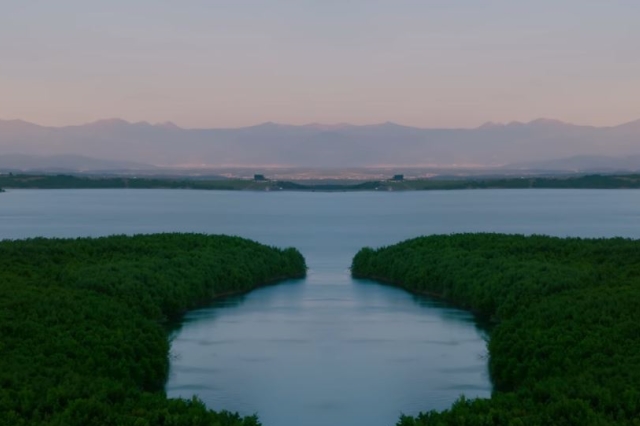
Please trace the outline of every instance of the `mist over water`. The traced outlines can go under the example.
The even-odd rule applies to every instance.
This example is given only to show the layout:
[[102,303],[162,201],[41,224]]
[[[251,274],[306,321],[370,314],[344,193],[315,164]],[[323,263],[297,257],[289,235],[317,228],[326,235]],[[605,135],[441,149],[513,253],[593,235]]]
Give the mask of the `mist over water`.
[[0,194],[0,238],[96,236],[121,233],[180,232],[223,233],[244,236],[270,245],[298,247],[308,260],[308,278],[259,289],[249,294],[217,301],[211,307],[190,312],[173,335],[172,367],[166,389],[170,396],[200,396],[211,408],[236,410],[244,414],[258,413],[265,426],[348,424],[393,425],[401,413],[414,414],[421,410],[447,408],[459,395],[489,397],[491,388],[486,366],[485,334],[470,314],[401,290],[362,280],[351,280],[348,268],[353,255],[360,247],[386,245],[419,235],[471,231],[548,234],[591,237],[610,236],[640,237],[640,199],[636,190],[496,190],[388,193],[261,193],[148,190],[28,190]]

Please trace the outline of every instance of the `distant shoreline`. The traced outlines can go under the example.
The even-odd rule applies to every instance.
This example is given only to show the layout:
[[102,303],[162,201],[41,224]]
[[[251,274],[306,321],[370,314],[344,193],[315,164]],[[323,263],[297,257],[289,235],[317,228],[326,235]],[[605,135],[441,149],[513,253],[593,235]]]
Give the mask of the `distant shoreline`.
[[565,177],[521,177],[442,179],[418,179],[378,180],[349,183],[317,182],[311,183],[275,180],[225,179],[205,180],[182,178],[93,177],[65,175],[11,174],[0,176],[0,193],[7,189],[177,189],[274,192],[289,191],[314,192],[411,191],[440,190],[499,189],[640,189],[640,174],[596,175],[589,175]]

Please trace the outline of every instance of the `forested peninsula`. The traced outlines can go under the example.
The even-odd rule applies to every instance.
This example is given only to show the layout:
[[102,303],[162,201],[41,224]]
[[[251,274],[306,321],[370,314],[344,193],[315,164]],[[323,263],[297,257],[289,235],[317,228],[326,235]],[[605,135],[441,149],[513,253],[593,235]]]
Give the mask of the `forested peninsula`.
[[310,182],[301,181],[297,182],[262,179],[215,179],[179,177],[134,177],[128,176],[102,177],[74,175],[0,174],[0,186],[9,189],[175,189],[273,191],[331,191],[338,192],[371,191],[415,191],[440,190],[503,189],[640,189],[640,174],[612,175],[594,175],[551,177],[541,177],[429,178],[393,180],[352,181],[342,180],[337,182],[330,180]]
[[236,414],[208,410],[200,400],[168,399],[163,391],[169,367],[168,321],[178,319],[187,310],[204,304],[219,296],[246,291],[279,280],[304,276],[306,272],[305,260],[297,250],[268,247],[242,238],[193,234],[157,234],[98,238],[6,240],[0,242],[0,425],[191,425],[250,426],[259,424],[255,416],[242,418]]
[[640,425],[640,241],[619,238],[607,239],[589,239],[490,234],[459,234],[454,235],[421,237],[378,249],[364,248],[353,258],[352,271],[353,276],[380,280],[412,291],[436,296],[468,309],[493,322],[488,348],[490,356],[489,367],[494,389],[491,399],[460,399],[447,411],[422,413],[416,417],[403,416],[397,425],[404,426],[433,425]]

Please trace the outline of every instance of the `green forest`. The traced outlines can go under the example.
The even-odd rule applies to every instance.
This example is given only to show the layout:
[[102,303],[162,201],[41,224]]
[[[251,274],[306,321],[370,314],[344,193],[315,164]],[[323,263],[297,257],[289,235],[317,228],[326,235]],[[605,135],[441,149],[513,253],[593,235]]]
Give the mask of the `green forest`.
[[90,176],[18,174],[0,174],[0,187],[16,189],[159,189],[230,190],[275,191],[403,191],[428,190],[508,189],[640,189],[640,174],[616,175],[595,175],[552,177],[507,177],[407,179],[402,181],[382,180],[361,182],[344,180],[337,183],[331,180],[307,182],[303,181],[297,182],[274,180],[227,179],[208,179],[157,177],[94,177]]
[[190,234],[156,234],[97,238],[5,240],[0,243],[0,424],[16,426],[23,425],[167,425],[253,426],[259,424],[257,417],[208,410],[200,400],[168,399],[163,391],[169,366],[168,322],[180,318],[185,311],[202,305],[219,296],[248,291],[258,286],[289,278],[303,277],[306,273],[305,260],[297,250],[273,248],[237,237]]
[[640,175],[636,174],[614,175],[604,175],[595,174],[589,175],[545,177],[507,177],[463,178],[454,179],[446,178],[441,178],[406,180],[401,182],[389,182],[385,183],[393,190],[454,190],[477,189],[635,189],[640,188]]
[[56,175],[16,174],[0,174],[0,187],[18,189],[144,189],[189,189],[212,190],[243,190],[247,189],[264,190],[265,182],[255,182],[251,180],[231,179],[214,179],[202,180],[183,178],[155,178],[147,177],[143,178],[119,176],[115,177],[103,177],[77,176],[60,174]]
[[467,399],[462,397],[446,411],[421,413],[417,417],[401,416],[398,426],[493,425],[640,425],[640,241],[619,238],[605,239],[556,238],[552,237],[492,234],[458,234],[421,237],[380,249],[362,248],[353,259],[352,272],[354,276],[382,281],[415,292],[435,296],[472,311],[492,323],[488,348],[490,357],[489,368],[494,387],[491,399]]

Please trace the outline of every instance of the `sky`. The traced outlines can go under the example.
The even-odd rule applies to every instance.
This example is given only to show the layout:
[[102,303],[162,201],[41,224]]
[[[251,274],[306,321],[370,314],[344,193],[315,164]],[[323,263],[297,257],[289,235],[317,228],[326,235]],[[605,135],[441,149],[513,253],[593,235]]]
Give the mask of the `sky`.
[[85,0],[0,0],[0,119],[20,119],[52,126],[78,124],[116,116],[130,121],[173,122],[183,127],[238,127],[270,121],[293,124],[346,122],[364,124],[389,121],[421,127],[474,127],[486,122],[528,121],[542,116],[579,124],[612,125],[640,119],[640,0],[539,0],[535,1],[491,0],[226,0],[119,0],[99,1]]

